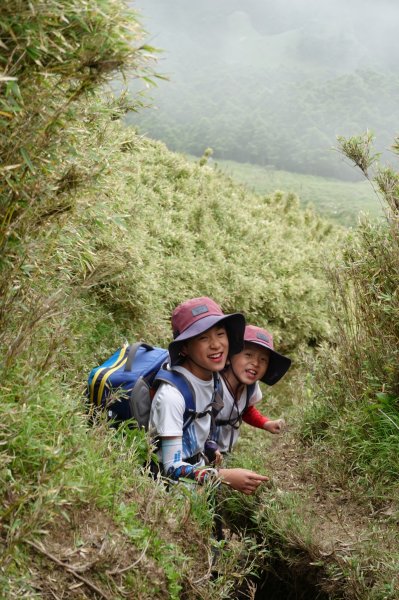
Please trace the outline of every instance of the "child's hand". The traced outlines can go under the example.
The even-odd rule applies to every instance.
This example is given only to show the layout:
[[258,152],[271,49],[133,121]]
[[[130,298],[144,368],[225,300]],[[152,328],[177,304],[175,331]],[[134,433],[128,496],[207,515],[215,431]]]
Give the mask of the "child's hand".
[[219,466],[222,464],[223,460],[223,454],[218,450],[216,450],[215,455],[215,460],[214,462],[215,466]]
[[229,485],[234,489],[248,495],[253,494],[261,484],[269,480],[268,476],[261,475],[247,469],[239,468],[233,468],[231,469],[219,469],[219,475],[222,481],[223,482]]
[[281,418],[282,419],[268,421],[264,424],[263,428],[273,434],[277,434],[281,433],[285,426],[285,420]]

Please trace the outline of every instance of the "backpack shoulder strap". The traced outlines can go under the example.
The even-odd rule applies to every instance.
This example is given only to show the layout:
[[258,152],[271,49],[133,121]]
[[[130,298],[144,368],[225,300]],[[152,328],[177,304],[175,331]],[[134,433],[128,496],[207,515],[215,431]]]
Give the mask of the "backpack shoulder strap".
[[222,388],[221,383],[217,375],[214,376],[214,389],[211,401],[206,407],[204,411],[196,412],[196,403],[195,392],[191,383],[182,373],[169,368],[164,364],[156,376],[154,382],[155,385],[161,382],[166,382],[176,387],[183,397],[185,402],[185,410],[183,418],[183,431],[195,420],[210,414],[213,419],[220,410],[222,406],[220,402],[220,397],[222,397]]
[[193,411],[195,411],[195,395],[193,387],[186,377],[181,373],[167,368],[165,363],[156,376],[154,382],[155,384],[163,382],[168,383],[176,387],[183,396],[185,401],[186,409]]
[[167,364],[164,364],[154,379],[155,386],[162,382],[172,384],[182,395],[185,402],[185,410],[183,418],[183,431],[189,426],[194,419],[204,415],[196,414],[196,408],[195,393],[191,384],[183,374],[177,371],[167,368]]

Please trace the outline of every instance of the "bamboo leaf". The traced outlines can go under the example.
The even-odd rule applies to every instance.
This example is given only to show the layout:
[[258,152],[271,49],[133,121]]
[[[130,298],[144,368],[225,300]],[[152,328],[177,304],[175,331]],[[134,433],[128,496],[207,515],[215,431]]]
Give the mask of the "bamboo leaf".
[[25,148],[21,148],[20,151],[25,163],[28,167],[30,171],[34,174],[35,174],[35,170],[32,162],[30,158],[28,153]]

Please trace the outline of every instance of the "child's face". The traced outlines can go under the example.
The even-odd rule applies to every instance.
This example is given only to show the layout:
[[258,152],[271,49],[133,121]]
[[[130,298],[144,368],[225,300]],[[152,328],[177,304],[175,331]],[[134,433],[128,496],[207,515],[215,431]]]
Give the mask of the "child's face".
[[227,333],[225,327],[217,325],[200,334],[186,341],[182,347],[182,353],[185,357],[184,366],[199,378],[205,380],[209,379],[213,372],[217,372],[223,369],[227,359],[229,348],[229,343]]
[[270,351],[256,344],[245,342],[244,349],[243,351],[232,356],[230,360],[233,373],[238,380],[245,385],[249,385],[261,379],[266,373],[269,363]]

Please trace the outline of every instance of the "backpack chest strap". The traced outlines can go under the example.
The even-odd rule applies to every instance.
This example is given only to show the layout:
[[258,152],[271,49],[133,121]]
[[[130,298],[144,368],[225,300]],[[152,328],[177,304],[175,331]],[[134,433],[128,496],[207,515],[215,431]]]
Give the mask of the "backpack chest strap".
[[216,414],[219,412],[223,405],[222,398],[222,388],[218,376],[214,373],[214,388],[211,401],[203,411],[196,412],[196,401],[194,388],[189,380],[181,373],[172,369],[167,369],[165,364],[157,375],[155,379],[154,383],[166,382],[174,386],[183,396],[185,403],[185,410],[183,418],[183,431],[195,420],[202,418],[209,415],[214,419]]

